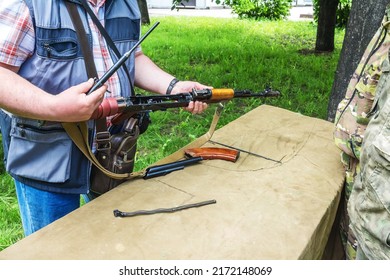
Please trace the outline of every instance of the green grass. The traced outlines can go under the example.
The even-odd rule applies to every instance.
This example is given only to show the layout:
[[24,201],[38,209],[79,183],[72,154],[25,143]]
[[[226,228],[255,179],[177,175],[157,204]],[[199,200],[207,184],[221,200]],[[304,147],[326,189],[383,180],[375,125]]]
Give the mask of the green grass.
[[[235,99],[227,103],[218,125],[220,127],[262,104],[267,104],[283,108],[317,118],[326,119],[327,113],[327,106],[344,34],[343,30],[336,32],[336,50],[333,54],[316,55],[311,52],[315,45],[316,27],[309,22],[292,22],[288,21],[274,22],[261,22],[233,19],[174,17],[153,18],[153,22],[159,19],[161,23],[142,44],[143,50],[160,66],[180,79],[195,80],[215,88],[249,89],[256,92],[264,90],[268,86],[281,91],[282,97],[274,99]],[[210,105],[209,109],[201,115],[192,115],[181,109],[174,109],[163,112],[151,113],[152,123],[147,131],[139,138],[135,169],[139,170],[177,150],[207,131],[216,105]],[[0,165],[0,251],[23,237],[14,189],[11,179],[4,171],[4,167]],[[143,26],[144,32],[150,27]]]
[[[21,220],[19,214],[18,206],[16,198],[15,189],[12,180],[10,176],[4,173],[3,166],[0,166],[1,173],[0,174],[0,251],[17,241],[23,237],[23,232],[21,224]],[[2,149],[0,152],[1,159],[2,157]]]
[[[219,123],[220,127],[264,103],[318,118],[326,119],[328,101],[344,33],[339,30],[336,35],[336,51],[331,54],[318,55],[312,52],[315,44],[316,28],[312,23],[287,21],[281,22],[260,22],[232,19],[212,19],[177,17],[171,18],[159,18],[161,23],[142,44],[143,50],[161,67],[174,74],[180,79],[196,80],[216,88],[222,87],[260,91],[269,86],[282,92],[282,97],[275,99],[236,99],[227,103]],[[146,134],[142,135],[139,144],[136,168],[140,169],[167,155],[206,132],[214,111],[212,104],[207,112],[201,115],[192,116],[180,110],[172,110],[168,112],[153,112],[152,123]]]

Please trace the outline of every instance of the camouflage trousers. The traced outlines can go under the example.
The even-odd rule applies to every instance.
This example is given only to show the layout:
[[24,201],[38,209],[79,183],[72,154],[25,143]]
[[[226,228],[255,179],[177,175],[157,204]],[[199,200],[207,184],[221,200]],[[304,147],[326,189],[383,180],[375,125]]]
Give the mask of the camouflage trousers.
[[349,156],[343,152],[342,155],[342,162],[345,168],[346,175],[345,179],[344,190],[344,196],[341,198],[345,200],[341,202],[341,208],[340,229],[341,239],[344,250],[346,260],[356,260],[357,241],[355,236],[350,228],[350,221],[348,212],[347,207],[348,202],[353,186],[355,179],[360,170],[359,160],[356,159]]
[[390,259],[390,157],[390,63],[388,68],[383,68],[383,73],[379,81],[374,102],[372,116],[364,134],[364,139],[360,156],[360,171],[356,177],[348,202],[348,212],[350,219],[350,225],[358,241],[358,246],[369,259]]

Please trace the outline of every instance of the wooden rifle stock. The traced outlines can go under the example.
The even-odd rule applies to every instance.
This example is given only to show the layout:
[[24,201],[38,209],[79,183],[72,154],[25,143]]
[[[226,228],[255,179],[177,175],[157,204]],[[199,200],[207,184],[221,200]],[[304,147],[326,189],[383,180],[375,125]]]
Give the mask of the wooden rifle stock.
[[193,148],[187,149],[184,151],[186,156],[193,157],[200,157],[205,160],[209,160],[218,159],[234,162],[238,159],[239,155],[239,151],[237,150],[230,149],[226,148],[208,147],[203,147],[199,148]]

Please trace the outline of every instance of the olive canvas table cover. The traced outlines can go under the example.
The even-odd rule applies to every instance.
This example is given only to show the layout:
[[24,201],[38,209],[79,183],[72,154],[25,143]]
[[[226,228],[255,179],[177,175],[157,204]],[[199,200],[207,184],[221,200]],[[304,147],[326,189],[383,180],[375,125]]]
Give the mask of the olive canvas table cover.
[[[220,160],[205,160],[164,176],[146,180],[141,178],[125,182],[118,187],[59,220],[0,252],[0,259],[86,259],[195,260],[270,259],[274,260],[305,259],[321,259],[336,213],[344,178],[338,150],[332,139],[333,123],[309,117],[264,104],[214,132],[212,140],[242,149],[274,160],[269,160],[242,152],[236,163]],[[203,201],[215,199],[215,204],[169,213],[124,218],[114,217],[113,210],[130,211],[174,207]],[[219,146],[207,141],[205,147]]]

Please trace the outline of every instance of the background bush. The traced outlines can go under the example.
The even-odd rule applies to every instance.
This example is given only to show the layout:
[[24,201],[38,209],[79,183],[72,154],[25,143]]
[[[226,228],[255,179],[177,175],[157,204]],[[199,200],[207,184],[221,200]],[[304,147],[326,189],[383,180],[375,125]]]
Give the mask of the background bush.
[[232,0],[223,2],[228,5],[232,8],[233,12],[237,14],[241,18],[246,18],[258,20],[262,19],[277,20],[285,18],[289,15],[291,7],[292,0]]
[[[345,28],[347,24],[349,16],[352,3],[352,0],[339,0],[339,3],[338,8],[336,14],[336,27],[339,28]],[[315,23],[316,22],[318,22],[319,6],[319,0],[313,0],[313,4],[314,14],[313,14]]]
[[[277,20],[285,18],[289,15],[291,6],[293,0],[228,0],[224,1],[218,0],[213,1],[218,4],[222,4],[230,6],[235,14],[236,14],[241,18],[245,18],[258,20],[262,19]],[[173,8],[185,1],[179,0],[173,0]]]

